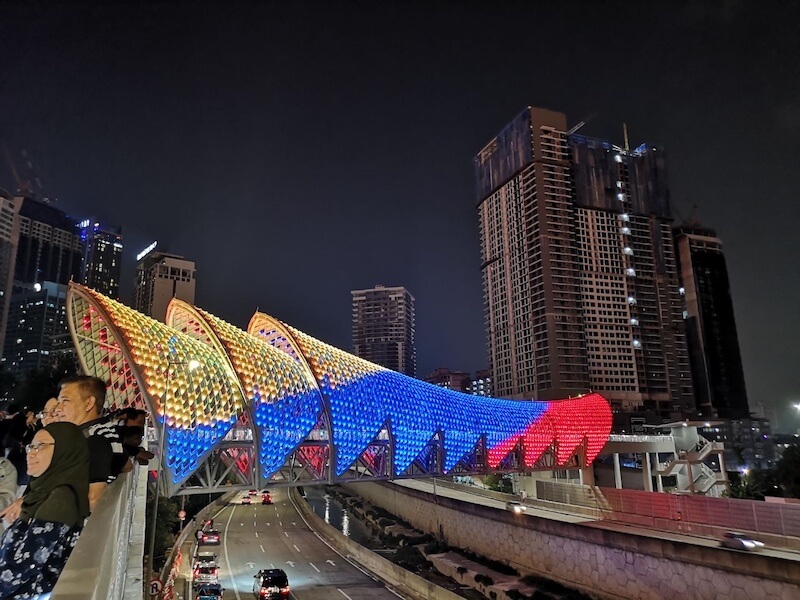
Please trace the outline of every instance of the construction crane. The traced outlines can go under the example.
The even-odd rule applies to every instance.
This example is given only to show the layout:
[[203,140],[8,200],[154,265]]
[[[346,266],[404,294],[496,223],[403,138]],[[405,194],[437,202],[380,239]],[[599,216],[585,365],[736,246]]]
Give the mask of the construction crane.
[[30,174],[29,178],[24,180],[20,177],[11,154],[4,140],[2,144],[5,156],[15,182],[19,194],[31,197],[35,197],[35,193],[43,188],[41,181],[38,176],[35,175],[33,163],[30,159],[26,150],[22,150],[21,154],[26,163]]

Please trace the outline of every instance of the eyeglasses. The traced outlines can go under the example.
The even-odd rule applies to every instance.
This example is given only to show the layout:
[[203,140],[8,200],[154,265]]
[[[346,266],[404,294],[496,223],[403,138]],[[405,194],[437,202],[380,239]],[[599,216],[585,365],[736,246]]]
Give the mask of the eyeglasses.
[[45,446],[54,446],[56,443],[38,443],[34,444],[29,444],[25,446],[26,453],[37,453]]
[[55,409],[52,409],[48,411],[41,411],[37,413],[36,413],[35,417],[40,420],[46,417],[50,417],[54,416],[55,412]]

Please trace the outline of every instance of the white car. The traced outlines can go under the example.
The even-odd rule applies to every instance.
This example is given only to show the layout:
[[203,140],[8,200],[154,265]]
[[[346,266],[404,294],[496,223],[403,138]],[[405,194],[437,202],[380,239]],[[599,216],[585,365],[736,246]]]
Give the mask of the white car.
[[510,501],[506,503],[506,509],[516,514],[520,514],[526,511],[527,507],[519,502],[515,501]]
[[732,532],[727,532],[724,536],[720,543],[720,546],[731,549],[747,551],[757,551],[763,549],[765,545],[764,543],[753,538],[747,534]]
[[203,584],[219,584],[219,568],[215,566],[200,566],[194,570],[193,577],[193,585],[195,589]]

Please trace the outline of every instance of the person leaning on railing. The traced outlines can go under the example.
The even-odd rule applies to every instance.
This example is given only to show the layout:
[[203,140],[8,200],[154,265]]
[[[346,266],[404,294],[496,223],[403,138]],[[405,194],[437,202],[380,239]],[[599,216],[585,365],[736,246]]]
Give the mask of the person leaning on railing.
[[0,545],[0,598],[30,598],[49,593],[53,588],[73,548],[89,514],[89,453],[86,439],[78,426],[70,423],[52,423],[36,433],[31,444],[26,447],[27,470],[31,480],[19,510],[19,515],[4,533]]

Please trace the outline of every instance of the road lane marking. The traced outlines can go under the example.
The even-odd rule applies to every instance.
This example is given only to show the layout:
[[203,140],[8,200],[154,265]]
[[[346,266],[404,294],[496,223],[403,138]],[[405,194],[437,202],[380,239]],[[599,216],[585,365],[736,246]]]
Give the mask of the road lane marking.
[[348,600],[352,600],[352,598],[345,593],[342,589],[338,588],[336,589]]
[[282,521],[279,521],[279,524],[282,528],[283,524],[282,526]]
[[295,545],[293,545],[293,546],[298,553],[300,553],[300,549]]
[[[229,558],[227,542],[227,537],[228,529],[230,525],[234,512],[235,508],[231,508],[231,513],[226,524],[225,529],[225,536],[223,545],[226,563],[230,572],[231,570],[231,563]],[[241,600],[241,597],[239,593],[235,578],[231,575],[231,580],[233,585],[233,589],[237,600]]]
[[263,545],[260,545],[260,550],[261,548],[262,553],[265,553],[265,549],[264,549]]
[[289,535],[288,532],[284,532],[285,535],[288,539]]
[[320,569],[317,568],[313,563],[309,563],[318,573],[321,572]]
[[258,537],[258,532],[256,531],[257,532],[253,532],[255,533],[255,537],[259,538]]

